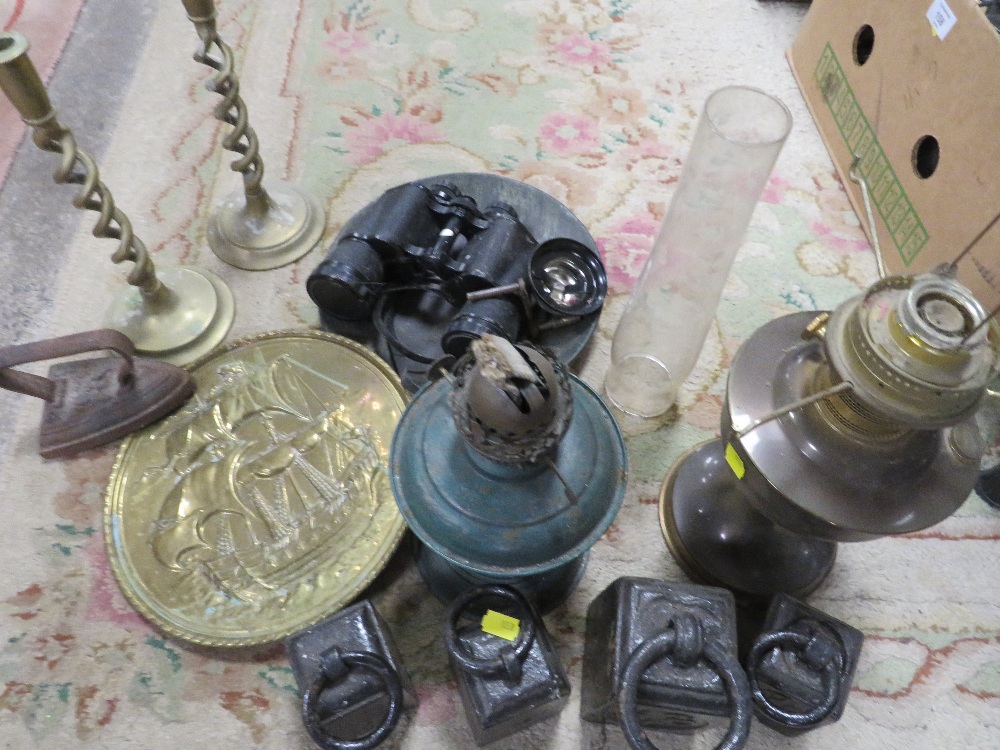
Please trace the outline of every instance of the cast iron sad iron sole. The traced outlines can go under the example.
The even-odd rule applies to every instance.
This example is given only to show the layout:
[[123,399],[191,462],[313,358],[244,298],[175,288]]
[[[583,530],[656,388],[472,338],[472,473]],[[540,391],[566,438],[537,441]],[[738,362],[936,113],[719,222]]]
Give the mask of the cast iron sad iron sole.
[[[194,393],[194,383],[190,374],[179,367],[160,361],[134,357],[135,350],[132,341],[122,333],[109,329],[100,329],[36,342],[0,348],[0,388],[44,399],[45,403],[39,435],[39,453],[46,458],[63,458],[119,439],[156,421],[172,412]],[[19,365],[101,350],[111,350],[118,355],[68,361],[51,366],[47,378],[9,368]]]

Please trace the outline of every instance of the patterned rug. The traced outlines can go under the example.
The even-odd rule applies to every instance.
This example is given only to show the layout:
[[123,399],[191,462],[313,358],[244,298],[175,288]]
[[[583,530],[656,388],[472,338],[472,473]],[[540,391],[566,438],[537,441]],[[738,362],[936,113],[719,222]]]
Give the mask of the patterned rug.
[[[69,34],[73,28],[83,0],[0,0],[0,29],[20,31],[32,41],[32,59],[44,82],[49,79]],[[0,111],[0,186],[2,186],[14,151],[24,132],[24,126],[13,107],[4,106]]]
[[[678,454],[717,433],[727,367],[740,344],[755,328],[781,314],[832,307],[875,279],[873,257],[783,57],[807,8],[798,3],[708,0],[462,0],[219,1],[221,35],[237,50],[239,77],[270,179],[294,180],[323,198],[329,214],[323,248],[352,214],[394,184],[449,171],[486,171],[526,181],[567,204],[596,237],[609,272],[611,294],[594,341],[577,370],[599,390],[615,325],[678,179],[703,100],[722,84],[743,83],[766,89],[787,103],[796,121],[734,267],[697,369],[686,384],[674,419],[628,439],[630,474],[623,510],[592,554],[583,582],[546,621],[573,683],[573,696],[561,715],[494,746],[498,748],[625,748],[621,731],[580,722],[579,696],[585,611],[591,599],[622,574],[684,580],[660,537],[656,506],[661,479]],[[300,721],[294,678],[281,648],[246,658],[188,648],[160,633],[129,608],[110,573],[102,531],[103,493],[116,451],[112,446],[66,461],[42,461],[35,452],[41,405],[24,398],[4,421],[11,437],[1,480],[8,535],[0,552],[0,747],[12,748],[312,747]],[[851,698],[840,722],[801,738],[787,738],[755,723],[747,748],[996,748],[1000,730],[1000,515],[973,496],[952,518],[925,532],[841,547],[834,572],[809,602],[863,630],[867,637]],[[102,176],[160,266],[191,263],[223,276],[236,295],[237,318],[229,337],[318,325],[317,312],[303,288],[324,250],[282,269],[254,274],[224,265],[206,248],[205,227],[210,205],[239,186],[218,143],[227,129],[210,115],[217,98],[202,86],[208,70],[190,59],[198,40],[179,2],[161,3],[101,165]],[[404,552],[374,588],[374,600],[396,637],[421,702],[384,746],[392,748],[468,748],[474,745],[438,634],[444,607],[430,597]],[[114,243],[89,236],[93,217],[85,218],[51,284],[54,302],[48,336],[99,327],[107,297],[122,286],[127,269],[108,262]],[[35,42],[37,50],[79,3],[0,2],[0,23],[50,4],[60,9]],[[687,738],[656,734],[660,746],[713,747],[721,735],[708,733]],[[0,107],[0,135],[10,139],[9,110]]]

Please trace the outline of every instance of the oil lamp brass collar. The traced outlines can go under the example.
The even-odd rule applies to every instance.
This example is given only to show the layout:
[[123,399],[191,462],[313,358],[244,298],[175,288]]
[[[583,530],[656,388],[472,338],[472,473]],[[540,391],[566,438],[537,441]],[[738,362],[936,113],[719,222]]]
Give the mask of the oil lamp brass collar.
[[977,408],[996,357],[985,326],[975,329],[986,320],[986,312],[965,287],[952,278],[933,273],[918,276],[892,277],[874,286],[871,290],[839,305],[831,314],[824,339],[829,360],[839,379],[852,383],[852,396],[878,414],[915,429],[934,429],[962,421]]

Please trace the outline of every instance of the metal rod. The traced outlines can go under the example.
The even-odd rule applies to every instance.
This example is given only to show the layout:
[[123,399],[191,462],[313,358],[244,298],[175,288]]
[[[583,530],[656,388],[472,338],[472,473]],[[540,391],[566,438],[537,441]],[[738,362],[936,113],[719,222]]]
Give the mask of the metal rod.
[[972,249],[1000,220],[1000,213],[998,213],[986,226],[966,247],[950,264],[954,268]]
[[263,183],[264,169],[257,135],[249,123],[246,104],[240,95],[233,50],[223,41],[218,32],[214,0],[182,0],[200,40],[194,59],[214,70],[215,74],[206,83],[206,88],[223,98],[213,109],[215,118],[233,127],[222,138],[223,148],[240,155],[229,167],[242,176],[242,194],[237,192],[218,203],[209,217],[207,235],[208,244],[218,257],[229,264],[248,270],[267,270],[293,262],[311,250],[320,241],[325,225],[325,211],[321,201],[310,193],[294,185],[272,181],[266,190]]
[[[223,41],[218,32],[214,4],[211,0],[183,0],[189,18],[194,24],[203,46],[193,55],[195,60],[218,72],[206,83],[206,87],[224,98],[214,109],[215,117],[233,127],[233,131],[223,138],[222,144],[225,149],[239,154],[240,158],[230,163],[231,170],[242,174],[248,206],[252,200],[266,200],[266,194],[261,198],[264,167],[260,154],[257,135],[249,123],[246,105],[239,92],[239,81],[234,69],[234,55],[230,46]],[[214,57],[209,53],[214,46],[218,50],[219,58]]]
[[145,245],[134,235],[131,223],[125,214],[116,206],[111,192],[101,180],[96,162],[88,153],[79,148],[71,131],[59,123],[47,93],[28,54],[29,46],[27,39],[16,31],[0,35],[0,87],[18,110],[23,120],[32,130],[32,139],[38,148],[61,155],[61,162],[53,177],[56,183],[81,185],[72,202],[76,208],[90,210],[100,214],[92,230],[94,237],[118,239],[118,248],[110,258],[116,265],[128,260],[135,264],[127,276],[128,283],[140,289],[143,294],[151,295],[160,292],[161,287]]
[[575,506],[579,504],[579,499],[577,495],[568,483],[552,460],[547,457],[546,462],[551,470],[552,470],[563,486],[567,497],[571,505]]
[[849,174],[852,181],[860,185],[867,216],[869,232],[876,259],[878,273],[880,278],[886,278],[886,272],[871,204],[867,179],[859,175],[856,169],[860,161],[860,154],[855,154],[850,167]]
[[963,338],[958,346],[964,346],[968,340],[972,338],[980,329],[991,321],[1000,311],[1000,305],[998,305],[979,323],[967,334]]
[[477,301],[505,296],[518,295],[522,293],[523,280],[518,282],[500,286],[492,287],[467,293],[466,298],[469,301]]
[[753,421],[746,427],[735,433],[735,439],[740,440],[751,431],[765,424],[789,413],[844,391],[853,389],[853,384],[847,380],[843,382],[805,398],[797,400]]
[[538,325],[538,331],[543,332],[568,327],[580,322],[581,318],[574,316],[562,316],[564,317],[555,318]]

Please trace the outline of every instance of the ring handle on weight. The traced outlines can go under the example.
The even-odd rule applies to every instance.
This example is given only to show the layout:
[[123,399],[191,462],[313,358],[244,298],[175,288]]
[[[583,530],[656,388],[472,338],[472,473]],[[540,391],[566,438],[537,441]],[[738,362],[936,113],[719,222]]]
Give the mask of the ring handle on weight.
[[[520,678],[522,665],[527,657],[535,638],[535,624],[530,603],[518,592],[509,586],[495,585],[474,588],[457,597],[450,606],[444,627],[444,643],[449,655],[466,670],[487,677],[508,677],[515,680]],[[499,597],[514,602],[523,614],[517,637],[512,645],[503,645],[495,658],[481,659],[470,655],[458,637],[458,623],[463,613],[473,602],[488,597]]]
[[779,631],[762,635],[752,647],[747,660],[747,674],[755,703],[767,716],[788,727],[802,728],[814,725],[826,718],[833,710],[839,698],[839,678],[843,668],[845,658],[842,645],[834,652],[835,656],[823,666],[823,682],[825,693],[822,701],[811,710],[804,713],[794,713],[785,711],[772,704],[763,693],[759,683],[757,672],[760,663],[768,651],[785,646],[795,646],[800,652],[810,644],[815,636],[793,631]]
[[[403,695],[402,685],[398,673],[379,655],[367,652],[341,652],[335,648],[323,654],[320,672],[303,694],[302,718],[308,732],[314,741],[324,750],[371,750],[385,740],[395,727],[402,713]],[[384,684],[389,696],[389,705],[386,717],[370,735],[356,739],[343,739],[332,736],[323,728],[322,720],[318,713],[320,694],[328,687],[344,678],[351,668],[364,670],[376,676]]]
[[[626,665],[619,694],[619,714],[621,727],[632,750],[656,750],[656,746],[649,740],[639,721],[637,710],[638,687],[644,672],[655,663],[674,652],[678,640],[676,630],[670,629],[644,643],[632,653]],[[701,659],[709,663],[723,681],[726,693],[732,706],[729,730],[715,750],[738,750],[743,747],[748,737],[752,714],[752,706],[750,690],[746,677],[736,659],[720,649],[715,643],[706,640],[701,651]]]

